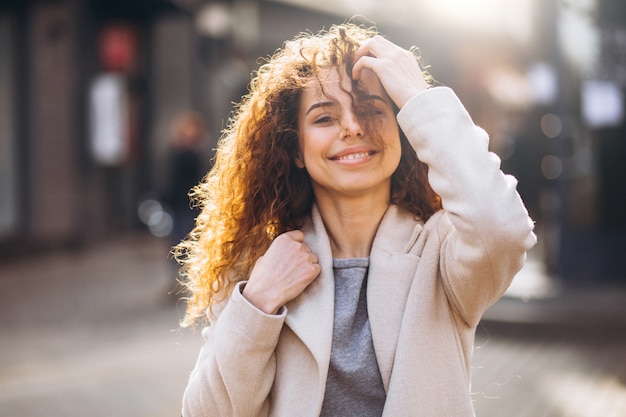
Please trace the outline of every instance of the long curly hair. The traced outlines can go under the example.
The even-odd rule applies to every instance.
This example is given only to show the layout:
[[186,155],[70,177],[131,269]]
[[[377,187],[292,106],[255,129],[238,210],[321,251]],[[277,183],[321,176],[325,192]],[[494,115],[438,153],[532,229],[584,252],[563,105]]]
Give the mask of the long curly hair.
[[[188,326],[212,312],[211,306],[225,298],[236,282],[246,279],[256,261],[268,248],[275,237],[283,232],[301,228],[310,214],[314,199],[311,181],[305,169],[298,168],[295,163],[298,150],[298,133],[297,118],[302,89],[323,71],[332,68],[344,68],[350,75],[353,55],[362,43],[377,34],[377,30],[349,23],[332,27],[316,34],[303,33],[288,42],[254,72],[248,93],[236,107],[219,141],[213,168],[190,193],[191,201],[202,210],[188,238],[173,248],[174,257],[180,264],[181,283],[187,293],[187,310],[181,326]],[[391,180],[391,202],[404,207],[425,221],[441,207],[440,200],[427,182],[427,166],[418,159],[406,137],[401,132],[401,161]]]

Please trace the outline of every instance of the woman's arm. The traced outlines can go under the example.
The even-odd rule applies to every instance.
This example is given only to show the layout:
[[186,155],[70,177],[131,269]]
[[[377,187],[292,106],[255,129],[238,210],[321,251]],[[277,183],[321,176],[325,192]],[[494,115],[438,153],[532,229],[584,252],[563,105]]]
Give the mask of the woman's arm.
[[275,378],[275,351],[286,314],[285,304],[300,294],[321,273],[318,258],[303,241],[304,235],[298,229],[278,235],[264,255],[257,260],[247,282],[236,285],[226,305],[212,326],[206,328],[202,333],[206,341],[190,379],[183,400],[183,417],[223,416],[254,417],[267,415],[269,408],[268,397]]
[[517,180],[501,172],[499,158],[488,150],[488,136],[484,130],[476,126],[452,90],[444,87],[437,87],[424,92],[412,98],[399,113],[398,120],[421,160],[429,166],[429,183],[441,198],[445,214],[438,231],[441,242],[441,271],[450,301],[468,324],[476,325],[485,309],[500,297],[523,264],[527,250],[536,243],[536,238],[532,231],[534,226],[516,190]]
[[485,309],[503,293],[525,260],[526,251],[535,244],[536,238],[532,231],[534,226],[516,190],[516,180],[500,171],[500,159],[488,150],[488,135],[476,125],[451,89],[439,87],[429,89],[414,54],[379,36],[366,42],[356,54],[352,74],[357,80],[363,71],[370,70],[377,75],[390,97],[401,110],[398,116],[398,122],[416,151],[418,158],[429,166],[429,183],[440,196],[446,213],[438,229],[441,245],[441,270],[446,290],[451,303],[468,324],[476,325]]
[[273,315],[265,314],[251,304],[241,295],[245,282],[237,285],[223,310],[214,322],[202,332],[205,342],[201,350],[195,367],[191,374],[183,398],[183,417],[244,416],[267,416],[269,406],[268,397],[275,375],[275,349],[286,315],[286,309],[282,309],[279,314]]

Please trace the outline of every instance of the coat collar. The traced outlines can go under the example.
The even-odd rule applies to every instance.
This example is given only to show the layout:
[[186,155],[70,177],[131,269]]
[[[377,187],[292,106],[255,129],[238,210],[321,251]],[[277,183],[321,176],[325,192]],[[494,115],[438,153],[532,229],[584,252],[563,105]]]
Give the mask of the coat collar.
[[[395,205],[391,205],[383,217],[372,246],[367,292],[368,312],[376,354],[386,390],[391,374],[400,325],[409,289],[419,257],[408,253],[418,237],[421,230],[421,223],[411,214]],[[305,242],[318,257],[322,272],[301,295],[287,304],[286,324],[303,342],[311,352],[320,369],[320,382],[325,381],[330,358],[333,329],[334,309],[334,282],[332,253],[328,236],[318,208],[314,204],[310,221],[304,226]]]
[[367,297],[368,313],[375,351],[385,390],[388,390],[402,318],[405,310],[408,293],[416,271],[419,257],[409,252],[413,247],[422,229],[422,224],[414,215],[396,205],[391,205],[381,223],[373,243],[370,259],[370,267],[368,277]]
[[312,214],[310,219],[303,228],[304,236],[304,242],[318,257],[321,268],[321,273],[306,289],[301,295],[287,304],[287,314],[285,324],[298,336],[311,352],[317,363],[320,370],[320,383],[325,381],[330,359],[334,314],[334,288],[333,259],[329,239],[322,218],[315,204],[312,209]]

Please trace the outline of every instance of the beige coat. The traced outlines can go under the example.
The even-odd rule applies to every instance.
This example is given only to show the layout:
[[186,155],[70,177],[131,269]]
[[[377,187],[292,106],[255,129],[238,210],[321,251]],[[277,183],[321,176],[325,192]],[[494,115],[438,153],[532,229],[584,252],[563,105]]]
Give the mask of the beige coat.
[[[470,364],[476,327],[485,309],[501,296],[524,261],[526,252],[535,242],[532,223],[515,189],[516,181],[500,171],[498,158],[487,151],[488,139],[484,131],[476,127],[452,91],[442,87],[431,89],[412,99],[398,115],[398,120],[421,160],[429,164],[429,182],[443,200],[444,209],[424,223],[396,205],[390,206],[380,225],[371,250],[367,289],[367,302],[374,346],[387,397],[383,416],[464,417],[473,415],[470,392]],[[274,316],[266,315],[255,308],[242,297],[239,284],[215,321],[202,332],[206,340],[184,395],[183,412],[184,417],[212,416],[317,417],[321,409],[330,355],[333,323],[334,284],[331,249],[322,219],[314,206],[311,219],[304,229],[305,241],[320,260],[322,273],[303,293]]]

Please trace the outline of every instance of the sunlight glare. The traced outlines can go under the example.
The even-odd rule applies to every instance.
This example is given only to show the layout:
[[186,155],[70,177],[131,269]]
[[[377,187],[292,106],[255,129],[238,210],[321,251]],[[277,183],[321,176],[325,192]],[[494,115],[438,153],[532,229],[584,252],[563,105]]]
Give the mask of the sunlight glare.
[[505,32],[521,41],[527,41],[530,36],[532,27],[532,13],[534,0],[520,0],[513,2],[506,0],[428,0],[423,3],[424,11],[430,14],[436,19],[448,22],[463,29],[486,32]]
[[[558,410],[556,414],[571,417],[620,417],[626,415],[626,388],[615,376],[589,375],[585,375],[577,372],[569,373],[550,373],[545,375],[541,382],[542,388],[541,392],[545,393],[549,402]],[[591,397],[595,401],[588,401]]]

